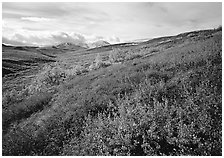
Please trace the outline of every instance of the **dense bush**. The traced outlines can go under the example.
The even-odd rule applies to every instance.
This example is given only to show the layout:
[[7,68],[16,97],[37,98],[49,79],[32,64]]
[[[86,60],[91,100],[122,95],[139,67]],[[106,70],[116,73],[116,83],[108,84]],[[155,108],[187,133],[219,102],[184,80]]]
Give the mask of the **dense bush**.
[[131,60],[142,57],[145,54],[141,52],[143,51],[131,49],[120,49],[116,48],[118,49],[114,49],[110,52],[109,56],[109,60],[111,63],[122,62],[126,61]]
[[34,93],[42,91],[48,91],[53,89],[62,83],[67,79],[70,77],[82,74],[89,72],[89,69],[84,67],[85,66],[77,65],[70,66],[70,68],[67,68],[60,63],[55,63],[53,64],[48,64],[44,66],[41,72],[36,75],[36,76],[26,88],[30,94],[34,94]]
[[103,67],[107,67],[111,65],[111,62],[109,61],[103,61],[102,57],[99,55],[101,54],[97,54],[97,55],[94,61],[89,67],[90,70],[94,70],[98,69],[102,67],[105,68]]
[[[219,97],[214,97],[215,89],[209,89],[213,86],[205,83],[208,81],[204,81],[196,86],[196,92],[190,92],[187,90],[192,88],[187,81],[179,85],[179,97],[183,99],[181,100],[176,99],[175,101],[165,95],[163,96],[161,101],[156,100],[157,96],[166,93],[164,89],[170,89],[164,84],[160,85],[160,90],[157,85],[153,85],[149,82],[142,83],[139,89],[131,95],[118,99],[115,104],[110,103],[108,106],[111,112],[101,113],[93,117],[89,115],[86,119],[85,127],[80,137],[74,137],[69,144],[65,146],[63,155],[148,155],[221,155],[221,103]],[[214,124],[218,124],[218,126],[214,128]],[[215,106],[215,108],[213,107],[211,112],[211,106]],[[200,104],[198,101],[200,97]]]
[[29,94],[28,89],[24,88],[23,89],[19,91],[14,89],[5,91],[2,96],[2,107],[3,109],[7,107],[7,105],[8,105],[20,102],[21,101],[28,96],[29,96]]
[[109,55],[109,60],[111,63],[120,62],[124,61],[125,56],[125,52],[120,49],[116,48],[118,49],[113,49],[111,53]]

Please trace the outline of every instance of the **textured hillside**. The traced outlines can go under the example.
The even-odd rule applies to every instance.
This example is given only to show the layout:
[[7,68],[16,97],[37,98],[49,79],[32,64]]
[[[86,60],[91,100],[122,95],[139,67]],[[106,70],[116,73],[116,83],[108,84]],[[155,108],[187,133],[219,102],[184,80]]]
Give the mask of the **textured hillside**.
[[[149,156],[182,155],[201,156],[222,155],[222,29],[198,31],[180,34],[176,36],[164,37],[153,39],[136,44],[128,43],[109,45],[98,48],[70,51],[65,51],[61,53],[51,54],[56,57],[50,57],[57,62],[45,62],[37,72],[33,72],[32,77],[23,74],[9,78],[5,77],[3,84],[2,114],[3,136],[3,155],[46,155],[81,156],[85,155],[92,156]],[[25,56],[28,50],[15,51],[22,52]],[[14,58],[14,52],[11,48],[8,53],[12,52]],[[42,54],[37,55],[51,58]],[[6,60],[5,51],[3,61]],[[34,51],[35,55],[40,51]],[[28,76],[31,80],[25,80]]]

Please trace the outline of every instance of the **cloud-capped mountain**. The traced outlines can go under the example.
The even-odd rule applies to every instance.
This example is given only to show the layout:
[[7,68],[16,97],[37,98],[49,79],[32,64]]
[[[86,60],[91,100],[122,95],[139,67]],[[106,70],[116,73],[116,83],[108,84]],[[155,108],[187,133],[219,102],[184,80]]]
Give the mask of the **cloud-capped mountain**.
[[53,48],[68,50],[77,50],[84,49],[88,48],[88,45],[84,43],[80,44],[71,43],[69,42],[65,42],[67,43],[62,43],[52,47],[55,47]]
[[68,50],[77,50],[89,48],[93,48],[100,47],[108,45],[110,45],[110,43],[106,41],[102,40],[101,40],[94,42],[90,43],[86,44],[88,43],[75,43],[69,42],[61,43],[55,46],[53,46],[54,48]]
[[92,43],[90,43],[87,45],[91,48],[100,47],[108,45],[110,45],[110,43],[106,41],[102,40],[97,41]]

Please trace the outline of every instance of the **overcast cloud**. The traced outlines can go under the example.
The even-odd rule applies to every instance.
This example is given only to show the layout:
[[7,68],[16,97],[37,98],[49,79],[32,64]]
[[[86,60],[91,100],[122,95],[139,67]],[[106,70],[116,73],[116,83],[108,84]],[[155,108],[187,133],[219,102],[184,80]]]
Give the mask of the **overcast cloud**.
[[158,37],[160,36],[173,35],[183,32],[202,29],[211,29],[217,27],[222,24],[222,6],[221,2],[211,3],[150,3],[81,3],[9,3],[3,2],[2,7],[2,17],[3,21],[2,25],[3,29],[3,42],[8,44],[23,45],[48,45],[57,44],[63,42],[93,42],[99,40],[105,40],[111,43],[116,43],[138,39]]

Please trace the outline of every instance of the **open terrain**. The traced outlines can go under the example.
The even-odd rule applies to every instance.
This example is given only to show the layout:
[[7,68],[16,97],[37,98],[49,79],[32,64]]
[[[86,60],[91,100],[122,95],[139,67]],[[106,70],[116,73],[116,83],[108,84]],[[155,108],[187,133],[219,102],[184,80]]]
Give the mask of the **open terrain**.
[[38,156],[49,155],[88,155],[109,156],[122,155],[129,156],[158,155],[162,156],[167,155],[214,155],[218,156],[222,155],[222,29],[195,31],[167,37],[156,38],[142,42],[125,43],[92,48],[87,48],[66,44],[50,47],[19,47],[2,45],[2,62],[3,77],[2,94],[2,155],[34,155]]

